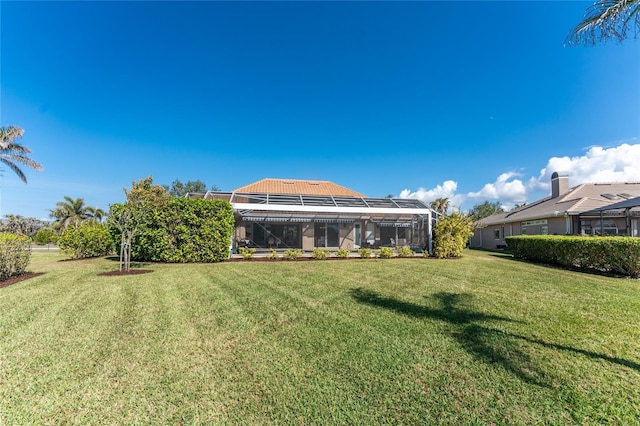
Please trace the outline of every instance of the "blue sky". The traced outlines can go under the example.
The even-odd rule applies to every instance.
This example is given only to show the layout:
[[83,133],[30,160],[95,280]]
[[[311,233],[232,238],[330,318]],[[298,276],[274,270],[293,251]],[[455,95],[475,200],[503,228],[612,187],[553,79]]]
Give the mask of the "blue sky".
[[64,196],[83,197],[88,205],[104,208],[125,198],[122,188],[151,174],[159,184],[199,179],[229,191],[264,177],[331,180],[372,197],[391,194],[428,200],[444,195],[463,211],[484,200],[499,201],[507,206],[546,196],[552,167],[570,172],[571,185],[595,179],[640,181],[640,40],[585,47],[564,47],[568,31],[581,19],[590,1],[358,2],[0,2],[0,40],[0,124],[22,126],[26,132],[20,142],[32,149],[32,157],[44,165],[44,172],[27,171],[27,186],[8,170],[3,171],[1,212],[43,218]]

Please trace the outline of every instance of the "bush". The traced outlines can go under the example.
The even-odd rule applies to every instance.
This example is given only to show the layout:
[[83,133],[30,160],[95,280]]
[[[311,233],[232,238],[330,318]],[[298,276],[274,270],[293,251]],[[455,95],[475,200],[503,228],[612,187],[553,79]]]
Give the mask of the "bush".
[[303,251],[299,249],[287,249],[284,254],[284,258],[288,260],[295,260],[299,258],[303,255]]
[[110,232],[106,225],[93,223],[84,223],[77,227],[68,227],[58,239],[58,244],[62,252],[74,259],[86,258],[109,255],[113,250],[113,240]]
[[278,253],[275,249],[271,248],[271,252],[269,256],[269,259],[273,259],[274,260],[279,259],[279,257]]
[[512,236],[505,239],[509,249],[516,258],[565,267],[582,269],[619,274],[636,278],[640,276],[640,239],[632,237],[592,237],[570,236]]
[[471,219],[465,215],[455,212],[448,216],[442,216],[438,221],[435,228],[434,255],[438,258],[447,258],[460,257],[469,239],[473,234],[473,224]]
[[248,260],[252,258],[256,251],[256,248],[240,247],[238,250],[241,255],[243,259]]
[[415,253],[410,247],[406,246],[405,246],[397,249],[398,256],[401,257],[405,258],[408,257],[412,257],[416,254]]
[[392,257],[394,252],[392,248],[390,247],[381,247],[378,251],[377,255],[379,258],[388,259]]
[[[141,221],[131,247],[132,259],[139,261],[180,262],[215,262],[227,259],[234,227],[233,211],[230,203],[226,201],[182,198],[174,198],[157,205],[150,203],[143,206]],[[111,210],[130,209],[137,209],[137,204],[128,204],[113,205]],[[120,241],[120,232],[112,226],[115,241]]]
[[372,254],[372,250],[368,248],[362,247],[357,250],[357,251],[361,258],[370,258]]
[[14,276],[19,275],[24,273],[30,261],[31,249],[30,245],[31,239],[27,236],[8,233],[0,233],[0,282]]
[[311,255],[313,259],[320,260],[325,260],[330,255],[330,251],[326,249],[322,248],[314,248]]
[[51,243],[55,243],[57,236],[56,232],[50,227],[40,229],[35,235],[34,238],[34,242],[39,245],[43,245]]
[[342,248],[341,248],[337,250],[335,254],[338,258],[348,258],[349,254],[350,256],[350,251],[346,249]]

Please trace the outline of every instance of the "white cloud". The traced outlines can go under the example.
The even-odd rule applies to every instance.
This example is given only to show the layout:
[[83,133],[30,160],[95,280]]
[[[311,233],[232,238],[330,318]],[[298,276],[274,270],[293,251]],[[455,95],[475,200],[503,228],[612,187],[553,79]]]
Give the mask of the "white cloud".
[[541,169],[540,174],[537,178],[532,177],[529,182],[530,188],[538,188],[549,190],[552,173],[558,171],[568,172],[570,185],[575,186],[583,183],[600,182],[640,182],[640,144],[630,144],[624,143],[616,147],[606,149],[599,146],[591,147],[584,156],[568,157],[553,157],[549,159],[545,168]]
[[495,182],[485,184],[481,190],[477,192],[470,192],[466,195],[470,198],[479,199],[488,199],[499,200],[509,205],[526,201],[527,197],[527,188],[520,179],[514,179],[520,175],[514,172],[509,172],[499,175]]
[[493,183],[487,183],[478,191],[465,194],[456,194],[458,183],[452,180],[448,180],[434,188],[428,190],[421,187],[415,193],[405,188],[400,194],[400,198],[411,198],[418,199],[428,204],[435,199],[443,197],[449,199],[452,207],[460,207],[466,199],[501,201],[506,209],[511,209],[515,204],[534,201],[528,198],[539,189],[550,193],[550,183],[553,172],[567,172],[569,176],[569,182],[572,187],[583,183],[602,182],[640,182],[640,144],[623,143],[615,147],[607,148],[596,146],[590,147],[584,155],[571,157],[567,156],[550,158],[538,177],[532,176],[528,178],[519,173],[513,172],[506,172],[499,175]]
[[451,208],[460,206],[466,198],[463,194],[456,194],[457,187],[458,183],[452,180],[448,180],[440,184],[436,185],[436,187],[428,190],[422,187],[420,187],[417,191],[413,192],[411,190],[407,189],[402,190],[399,196],[401,198],[405,198],[418,199],[428,204],[438,198],[445,198],[449,199]]

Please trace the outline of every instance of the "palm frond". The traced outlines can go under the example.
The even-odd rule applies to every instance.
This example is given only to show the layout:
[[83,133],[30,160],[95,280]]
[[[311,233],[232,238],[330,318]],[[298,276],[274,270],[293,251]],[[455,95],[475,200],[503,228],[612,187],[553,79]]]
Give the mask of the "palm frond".
[[30,158],[23,155],[8,155],[0,154],[0,158],[4,158],[2,159],[13,163],[19,163],[24,165],[34,170],[39,171],[43,171],[43,166],[34,160]]
[[25,184],[27,183],[27,179],[25,175],[22,171],[16,164],[9,160],[2,157],[0,157],[0,161],[8,167],[18,175],[18,176]]
[[0,152],[16,152],[26,154],[30,154],[31,150],[27,147],[16,143],[15,142],[11,142],[6,145],[7,146],[0,147]]
[[599,0],[587,9],[584,19],[568,34],[565,44],[572,45],[589,44],[593,44],[611,39],[621,41],[630,36],[637,38],[640,32],[640,0]]
[[18,139],[23,136],[24,132],[22,128],[14,126],[10,126],[6,127],[0,127],[0,149],[11,144],[14,140]]
[[23,136],[24,132],[22,128],[15,126],[9,126],[7,127],[0,127],[0,161],[6,165],[17,174],[20,179],[26,184],[27,180],[24,172],[20,169],[16,163],[19,163],[37,171],[43,170],[43,166],[28,156],[31,152],[29,148],[14,141]]

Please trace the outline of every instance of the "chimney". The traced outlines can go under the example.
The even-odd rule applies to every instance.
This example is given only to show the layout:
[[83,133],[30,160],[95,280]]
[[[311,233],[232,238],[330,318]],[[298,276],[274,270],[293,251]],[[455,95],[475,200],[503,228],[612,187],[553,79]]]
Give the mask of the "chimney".
[[565,193],[569,190],[569,178],[567,172],[553,172],[551,179],[551,189],[552,187],[551,196],[552,198],[556,198]]

